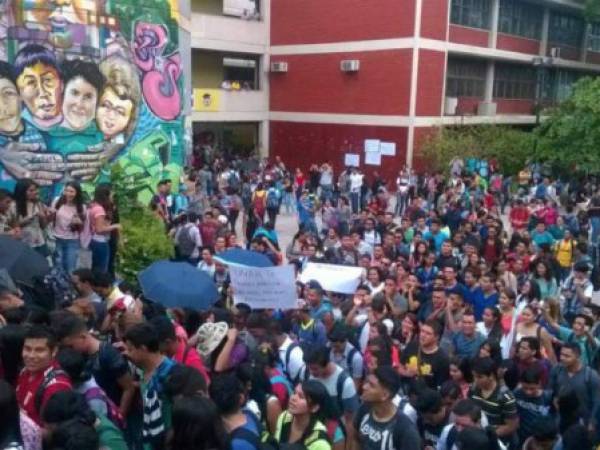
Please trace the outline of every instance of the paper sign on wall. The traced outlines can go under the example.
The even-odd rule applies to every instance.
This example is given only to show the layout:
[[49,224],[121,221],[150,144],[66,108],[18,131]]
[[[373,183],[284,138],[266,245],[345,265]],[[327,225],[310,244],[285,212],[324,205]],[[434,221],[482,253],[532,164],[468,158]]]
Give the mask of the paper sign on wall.
[[344,159],[344,165],[347,167],[359,167],[360,165],[360,155],[358,154],[346,153]]
[[234,293],[234,304],[243,303],[247,304],[253,309],[295,309],[297,306],[297,297],[295,281],[294,267],[288,264],[283,266],[260,268],[253,267],[229,266],[231,281]]
[[381,142],[380,145],[380,151],[381,155],[388,156],[395,156],[396,154],[396,143],[392,142]]
[[380,150],[380,140],[371,139],[367,139],[364,144],[364,148],[365,152],[369,153],[372,152],[379,152]]
[[365,164],[369,165],[373,165],[380,166],[381,164],[381,154],[378,150],[377,152],[367,152],[365,155]]

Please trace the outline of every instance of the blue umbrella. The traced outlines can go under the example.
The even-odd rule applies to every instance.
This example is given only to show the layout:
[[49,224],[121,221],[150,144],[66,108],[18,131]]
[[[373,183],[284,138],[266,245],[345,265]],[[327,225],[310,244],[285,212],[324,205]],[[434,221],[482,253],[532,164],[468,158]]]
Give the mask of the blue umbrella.
[[216,301],[218,297],[218,292],[214,282],[210,276],[186,262],[174,262],[163,260],[154,263],[138,274],[138,279],[145,297],[166,307],[187,307],[197,310],[205,310],[210,308]]
[[246,250],[238,248],[233,248],[217,254],[213,258],[220,262],[227,265],[238,265],[254,267],[272,267],[274,264],[267,256],[261,253],[249,250]]

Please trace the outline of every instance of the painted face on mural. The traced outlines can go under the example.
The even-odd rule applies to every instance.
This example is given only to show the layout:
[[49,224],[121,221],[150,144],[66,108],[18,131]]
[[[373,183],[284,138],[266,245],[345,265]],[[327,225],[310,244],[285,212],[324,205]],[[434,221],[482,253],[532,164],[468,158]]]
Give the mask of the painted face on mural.
[[30,67],[26,67],[17,80],[17,85],[19,89],[21,97],[29,110],[34,117],[43,121],[53,119],[59,115],[60,107],[60,97],[62,85],[61,80],[57,71],[54,67],[42,63],[38,63]]
[[65,88],[63,103],[63,113],[65,121],[64,125],[73,130],[78,131],[85,129],[94,118],[96,107],[98,94],[96,88],[89,83],[82,77],[78,76],[69,81]]
[[96,117],[98,127],[107,139],[113,137],[126,130],[131,119],[133,108],[133,102],[129,99],[123,99],[118,96],[112,88],[109,87],[104,90],[99,102]]
[[21,112],[20,100],[17,88],[12,81],[6,78],[0,78],[0,133],[8,135],[15,135],[22,131]]

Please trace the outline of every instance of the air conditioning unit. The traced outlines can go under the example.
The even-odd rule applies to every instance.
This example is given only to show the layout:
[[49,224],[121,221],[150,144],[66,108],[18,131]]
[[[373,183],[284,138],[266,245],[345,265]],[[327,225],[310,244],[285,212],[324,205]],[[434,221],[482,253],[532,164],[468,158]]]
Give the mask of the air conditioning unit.
[[479,116],[495,116],[496,114],[497,107],[496,103],[492,102],[480,102],[478,103],[477,114]]
[[360,61],[358,60],[342,60],[340,64],[340,70],[344,72],[355,72],[359,71],[360,67]]
[[550,52],[550,56],[555,59],[560,58],[561,58],[561,48],[559,47],[553,47]]
[[451,116],[456,115],[458,103],[458,98],[456,97],[445,97],[444,110],[444,115],[446,115]]
[[288,72],[288,63],[286,62],[272,62],[270,66],[270,68],[271,72],[282,73]]

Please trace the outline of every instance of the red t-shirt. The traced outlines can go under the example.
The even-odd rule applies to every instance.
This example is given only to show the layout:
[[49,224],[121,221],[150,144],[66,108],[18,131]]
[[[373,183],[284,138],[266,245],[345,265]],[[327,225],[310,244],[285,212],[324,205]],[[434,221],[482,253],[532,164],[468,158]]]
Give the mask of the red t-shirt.
[[41,426],[41,420],[40,413],[47,401],[56,393],[62,391],[71,390],[72,386],[69,378],[64,374],[59,374],[51,380],[42,394],[40,409],[36,408],[35,400],[36,394],[42,383],[52,369],[58,369],[59,367],[57,363],[53,361],[50,367],[43,371],[32,373],[25,369],[20,373],[17,383],[16,394],[18,403],[20,407],[36,424]]
[[[177,350],[173,358],[176,362],[186,366],[191,367],[197,370],[202,374],[206,381],[207,385],[210,383],[210,379],[202,360],[196,349],[192,347],[190,347],[186,354],[186,348],[187,346],[185,342],[179,341],[178,345]],[[184,359],[184,354],[185,356],[185,362]]]

